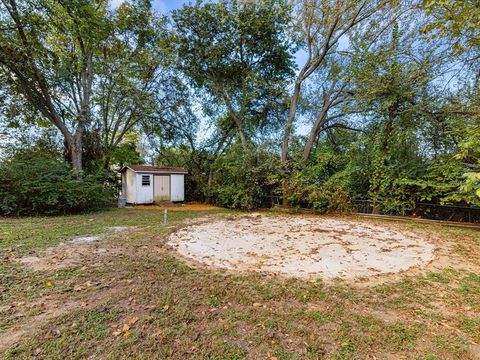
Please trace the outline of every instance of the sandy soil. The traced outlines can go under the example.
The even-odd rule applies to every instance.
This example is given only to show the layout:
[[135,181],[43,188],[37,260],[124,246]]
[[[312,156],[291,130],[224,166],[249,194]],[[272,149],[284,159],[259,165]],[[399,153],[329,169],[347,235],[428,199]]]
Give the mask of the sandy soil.
[[295,277],[319,277],[327,279],[339,278],[350,279],[375,275],[395,273],[416,266],[429,263],[434,257],[434,246],[417,234],[361,222],[313,217],[272,217],[253,214],[247,217],[235,217],[192,225],[182,228],[170,236],[168,244],[177,250],[181,255],[208,265],[226,269],[242,271],[257,271],[282,274]]
[[135,209],[154,210],[160,210],[162,211],[166,209],[169,211],[201,211],[218,210],[222,210],[222,208],[214,205],[209,204],[197,203],[175,203],[165,202],[164,204],[152,205],[135,205]]

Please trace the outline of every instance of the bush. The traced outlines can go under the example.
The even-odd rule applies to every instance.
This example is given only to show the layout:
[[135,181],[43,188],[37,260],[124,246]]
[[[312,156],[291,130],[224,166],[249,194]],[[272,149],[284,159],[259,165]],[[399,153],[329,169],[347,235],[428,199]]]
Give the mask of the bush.
[[293,169],[288,188],[288,199],[290,204],[295,207],[310,208],[323,212],[332,211],[348,211],[352,210],[350,184],[352,178],[350,172],[345,170],[346,164],[346,160],[344,156],[336,154],[331,151],[324,150],[316,154],[316,156],[307,163],[299,161],[293,164]]
[[349,178],[347,172],[339,172],[331,177],[317,190],[311,191],[308,197],[308,201],[312,204],[313,208],[318,211],[325,212],[334,211],[349,212],[353,210],[350,194],[348,190],[348,184]]
[[73,171],[67,163],[50,153],[29,150],[17,153],[0,164],[0,213],[4,215],[48,215],[82,213],[104,208],[112,204],[114,197],[114,189],[106,183],[106,173],[98,173],[86,175]]
[[263,150],[243,149],[237,146],[228,154],[218,159],[214,165],[214,169],[212,185],[205,197],[212,202],[226,207],[233,208],[250,209],[264,207],[270,207],[280,194],[280,160],[278,155]]

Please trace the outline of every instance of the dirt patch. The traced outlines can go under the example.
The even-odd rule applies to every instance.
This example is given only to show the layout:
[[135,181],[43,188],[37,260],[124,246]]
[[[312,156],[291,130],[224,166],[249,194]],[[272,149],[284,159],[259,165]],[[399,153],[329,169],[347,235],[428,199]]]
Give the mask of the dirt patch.
[[123,232],[132,229],[132,227],[128,226],[110,226],[112,227],[107,227],[106,230],[114,232]]
[[69,241],[69,243],[78,244],[94,242],[99,240],[103,237],[100,235],[96,236],[94,236],[78,237],[73,239]]
[[327,279],[341,278],[348,279],[400,272],[415,266],[424,265],[430,262],[434,255],[434,246],[417,234],[362,222],[312,217],[276,217],[254,215],[240,218],[234,217],[188,226],[172,234],[168,243],[184,256],[212,266],[232,270],[275,273],[296,277],[319,277]]
[[155,205],[136,205],[134,209],[155,210],[162,210],[162,211],[166,209],[170,211],[204,211],[217,210],[221,210],[224,208],[209,204],[197,203],[180,204],[168,203],[163,204]]
[[101,244],[100,240],[104,239],[112,233],[120,234],[135,228],[133,227],[121,226],[107,227],[107,233],[93,236],[83,236],[74,238],[49,248],[42,252],[41,256],[32,255],[23,257],[16,259],[20,264],[33,271],[54,271],[71,268],[84,266],[95,259],[95,255],[117,255],[122,253],[121,248],[115,247],[107,247]]
[[100,244],[92,243],[71,243],[67,244],[63,243],[57,246],[46,249],[41,256],[28,256],[17,259],[18,262],[27,268],[35,272],[42,271],[55,271],[85,266],[97,260],[96,255],[122,255],[122,249],[115,247],[100,247]]

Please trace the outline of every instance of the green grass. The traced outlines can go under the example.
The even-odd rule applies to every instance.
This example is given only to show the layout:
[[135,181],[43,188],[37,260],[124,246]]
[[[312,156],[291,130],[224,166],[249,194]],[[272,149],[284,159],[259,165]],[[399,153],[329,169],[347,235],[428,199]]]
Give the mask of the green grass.
[[[201,268],[192,268],[165,247],[164,234],[184,220],[205,215],[221,216],[229,211],[171,211],[167,227],[163,223],[163,212],[152,209],[118,209],[99,213],[76,216],[42,218],[0,219],[1,253],[3,260],[0,266],[0,306],[18,305],[0,314],[0,336],[8,334],[15,328],[32,326],[34,331],[3,356],[7,359],[30,359],[33,355],[47,359],[83,359],[92,356],[101,359],[185,359],[264,359],[270,356],[279,359],[351,359],[364,358],[373,354],[380,358],[389,356],[413,359],[468,359],[474,357],[467,348],[472,341],[480,342],[480,317],[471,315],[480,313],[480,276],[474,272],[450,269],[427,272],[423,275],[401,277],[381,285],[363,286],[337,281],[331,283],[248,274],[234,275]],[[44,249],[74,237],[105,233],[108,226],[134,226],[136,230],[123,234],[107,234],[101,243],[121,251],[100,257],[87,265],[51,271],[33,272],[22,268],[15,260],[19,255],[42,256]],[[472,231],[433,227],[421,223],[421,230],[434,231],[459,241],[465,249],[479,251],[478,235]],[[54,300],[60,304],[75,300],[79,304],[60,316],[53,317],[39,327],[35,327],[36,318],[43,313],[40,303]],[[126,333],[113,334],[134,317],[139,318]],[[464,259],[474,266],[478,265],[471,256]],[[408,229],[419,226],[413,223],[400,225]],[[81,284],[80,292],[72,289]]]
[[[136,226],[142,228],[135,236],[158,234],[164,233],[173,225],[184,219],[195,217],[205,213],[186,211],[170,211],[168,217],[169,222],[166,227],[163,222],[163,213],[157,210],[139,209],[113,209],[106,212],[57,217],[6,218],[1,220],[0,235],[1,249],[9,248],[16,253],[23,254],[27,253],[33,249],[41,249],[51,246],[78,236],[97,235],[105,233],[108,226]],[[214,212],[226,212],[220,210]]]

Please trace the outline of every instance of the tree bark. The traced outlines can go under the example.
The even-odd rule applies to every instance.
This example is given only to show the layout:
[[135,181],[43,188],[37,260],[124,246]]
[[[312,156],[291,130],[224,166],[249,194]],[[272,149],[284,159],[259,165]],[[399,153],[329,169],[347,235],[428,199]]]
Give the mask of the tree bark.
[[73,169],[78,170],[82,170],[82,153],[81,140],[80,143],[76,142],[74,146],[71,149],[71,162]]
[[247,145],[247,142],[245,134],[243,130],[243,124],[241,120],[236,113],[232,113],[232,115],[234,119],[237,130],[238,135],[241,143],[244,149],[246,149]]
[[286,162],[288,154],[288,145],[296,113],[298,101],[300,95],[301,85],[303,75],[304,74],[300,73],[296,80],[293,93],[290,101],[290,105],[289,112],[282,143],[281,159],[282,163]]
[[320,112],[317,117],[315,122],[310,131],[309,136],[305,144],[303,153],[302,158],[303,161],[305,161],[309,158],[314,142],[317,137],[321,127],[326,123],[327,117],[327,112],[328,106],[324,106],[324,107]]
[[385,158],[388,152],[389,141],[391,134],[393,130],[393,123],[397,113],[397,105],[395,104],[390,106],[388,110],[389,111],[387,123],[384,130],[384,136],[381,148],[380,147],[381,161],[380,168],[377,174],[379,178],[376,185],[372,192],[373,193],[372,200],[372,214],[380,214],[381,206],[379,199],[381,188],[381,179],[383,178],[385,170]]

